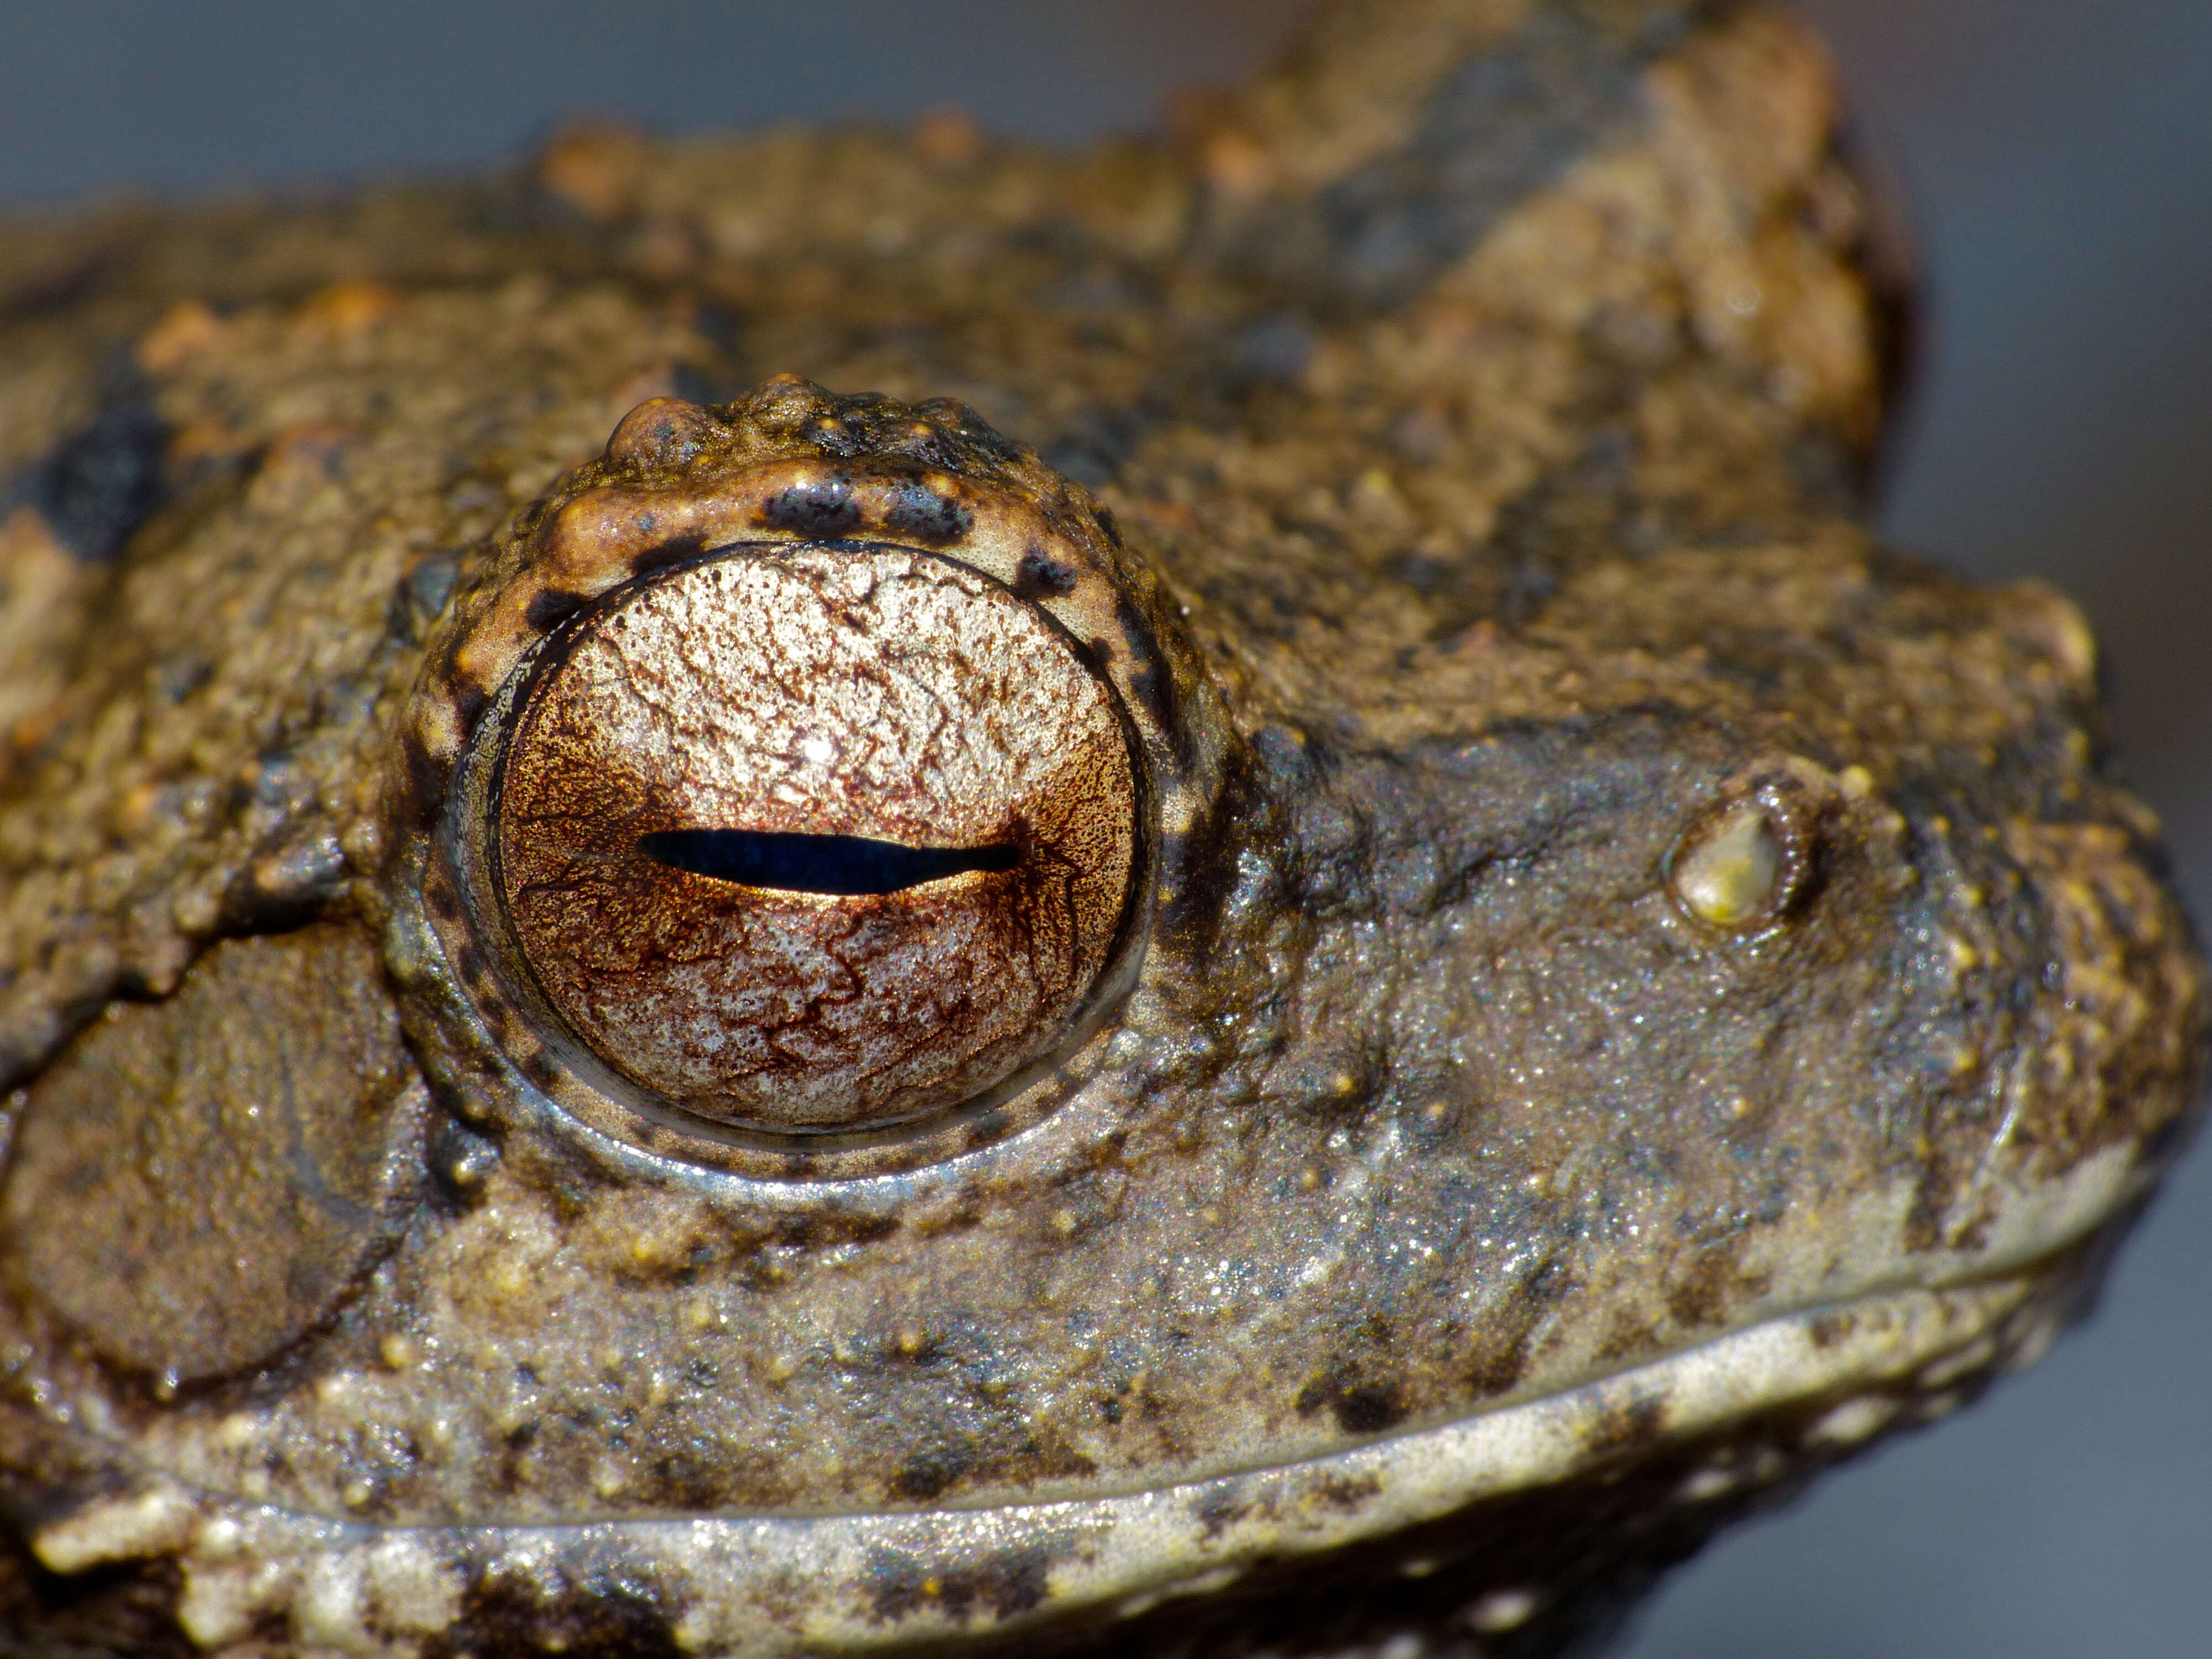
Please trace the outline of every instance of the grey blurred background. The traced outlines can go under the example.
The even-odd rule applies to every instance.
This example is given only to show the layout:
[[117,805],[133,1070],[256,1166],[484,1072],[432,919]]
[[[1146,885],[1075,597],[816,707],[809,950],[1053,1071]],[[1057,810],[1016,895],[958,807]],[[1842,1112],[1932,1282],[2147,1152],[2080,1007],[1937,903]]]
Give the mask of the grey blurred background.
[[[2106,641],[2125,764],[2169,824],[2182,879],[2200,915],[2212,915],[2212,4],[2174,0],[1803,0],[1834,42],[1871,149],[1900,182],[1928,281],[1929,341],[1882,514],[1893,538],[1981,576],[2045,575],[2083,602]],[[295,0],[76,0],[70,5],[0,3],[0,208],[130,191],[174,193],[467,166],[510,156],[562,115],[599,112],[673,131],[854,114],[895,119],[951,102],[1000,131],[1063,142],[1144,125],[1170,87],[1238,76],[1286,39],[1306,0],[873,0],[382,1],[372,6],[301,5]],[[1727,1536],[1665,1591],[1627,1651],[1635,1659],[2201,1658],[2212,1651],[2212,1153],[2182,1169],[2119,1264],[2092,1328],[1981,1407],[1833,1478],[1796,1509]]]

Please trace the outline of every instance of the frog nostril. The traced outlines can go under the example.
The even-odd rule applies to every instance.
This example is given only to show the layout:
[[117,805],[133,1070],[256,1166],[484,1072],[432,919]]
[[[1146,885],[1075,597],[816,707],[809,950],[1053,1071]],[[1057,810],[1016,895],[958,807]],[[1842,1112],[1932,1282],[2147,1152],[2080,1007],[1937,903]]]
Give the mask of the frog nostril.
[[641,837],[638,850],[661,864],[696,875],[745,886],[833,896],[884,896],[964,873],[1009,872],[1020,863],[1020,849],[1006,843],[964,848],[918,847],[853,836],[703,829],[655,832]]
[[1818,792],[1792,773],[1778,772],[1731,791],[1683,832],[1667,856],[1663,872],[1669,890],[1684,914],[1708,927],[1728,932],[1755,932],[1778,922],[1802,901],[1815,876],[1822,805]]
[[1698,920],[1715,927],[1736,927],[1758,919],[1771,911],[1784,868],[1784,842],[1765,809],[1753,803],[1735,808],[1678,855],[1671,871],[1673,889],[1685,908]]

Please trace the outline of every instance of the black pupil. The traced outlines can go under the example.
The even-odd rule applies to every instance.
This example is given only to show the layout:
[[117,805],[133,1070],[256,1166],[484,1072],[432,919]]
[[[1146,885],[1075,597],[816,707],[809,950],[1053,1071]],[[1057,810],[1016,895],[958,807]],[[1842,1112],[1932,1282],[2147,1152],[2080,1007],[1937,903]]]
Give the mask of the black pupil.
[[1019,862],[1019,849],[1008,844],[968,848],[919,848],[857,836],[706,829],[653,832],[640,838],[640,851],[660,863],[700,876],[756,887],[831,896],[884,895],[971,871],[995,872],[1011,869]]

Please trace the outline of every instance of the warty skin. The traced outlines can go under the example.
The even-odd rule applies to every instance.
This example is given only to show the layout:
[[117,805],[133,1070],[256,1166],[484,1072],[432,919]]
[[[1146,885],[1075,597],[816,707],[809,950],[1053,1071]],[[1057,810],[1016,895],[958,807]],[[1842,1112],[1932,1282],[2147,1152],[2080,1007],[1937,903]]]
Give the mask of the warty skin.
[[[1758,9],[1375,2],[1324,12],[1298,58],[1163,140],[1064,157],[994,145],[954,126],[656,145],[608,131],[568,135],[524,178],[291,206],[118,212],[21,226],[0,240],[9,769],[0,802],[0,1036],[9,1097],[0,1446],[15,1545],[0,1613],[33,1652],[771,1653],[1002,1645],[1016,1651],[1547,1653],[1595,1632],[1716,1526],[1875,1438],[1954,1408],[2063,1326],[2191,1121],[2205,1040],[2203,970],[2143,810],[2104,780],[2088,633],[2048,591],[1972,589],[1870,540],[1856,486],[1879,434],[1892,293],[1815,45]],[[973,1102],[830,1142],[708,1131],[623,1085],[549,1014],[492,879],[500,747],[536,672],[635,590],[731,555],[835,560],[866,546],[980,574],[1059,629],[1127,723],[1135,872],[1090,998]],[[1773,843],[1740,919],[1694,873],[1746,811]]]

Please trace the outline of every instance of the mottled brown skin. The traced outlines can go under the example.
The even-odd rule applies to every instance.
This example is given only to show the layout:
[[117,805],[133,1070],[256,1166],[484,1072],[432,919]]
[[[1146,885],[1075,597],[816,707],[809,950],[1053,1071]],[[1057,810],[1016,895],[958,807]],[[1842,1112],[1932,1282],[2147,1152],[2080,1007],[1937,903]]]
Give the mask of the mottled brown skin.
[[[1726,1516],[1971,1394],[2064,1317],[2191,1120],[2206,1034],[2205,980],[2144,811],[2103,776],[2089,639],[2055,594],[1972,588],[1872,544],[1855,514],[1887,388],[1880,270],[1816,48],[1774,15],[1722,6],[1346,0],[1280,74],[1201,109],[1178,139],[1057,157],[931,129],[662,145],[592,131],[558,140],[532,176],[295,205],[123,211],[11,227],[0,240],[0,1049],[11,1150],[0,1207],[0,1490],[22,1544],[0,1584],[0,1630],[27,1650],[625,1654],[739,1650],[702,1601],[722,1559],[639,1541],[655,1518],[744,1515],[889,1517],[860,1577],[799,1570],[750,1604],[775,1651],[845,1650],[864,1638],[1133,1652],[1330,1652],[1402,1635],[1433,1652],[1540,1654],[1604,1621]],[[779,551],[849,541],[964,564],[1080,641],[1130,724],[1133,894],[1091,1000],[1040,1035],[1036,1069],[930,1118],[818,1143],[709,1124],[608,1085],[532,998],[471,862],[499,804],[472,757],[501,739],[530,665],[592,607],[738,544]],[[1574,1468],[1316,1559],[1254,1546],[1228,1579],[1200,1578],[1205,1541],[1377,1504],[1396,1476],[1324,1480],[1287,1516],[1264,1472],[1548,1401],[1811,1311],[1814,1347],[1870,1340],[1876,1293],[1984,1284],[1996,1299],[1937,1362],[1808,1386],[1692,1432],[1656,1391],[1590,1425]],[[1101,1504],[1187,1482],[1192,1585],[1158,1610],[1074,1595]],[[290,1557],[250,1592],[249,1512],[416,1531],[433,1590],[332,1590]],[[1750,803],[1771,825],[1772,901],[1717,926],[1685,873]],[[921,1541],[936,1516],[1050,1499],[1069,1507],[944,1565]]]

